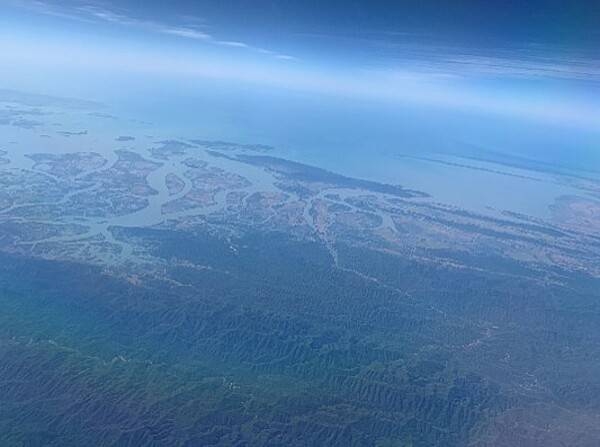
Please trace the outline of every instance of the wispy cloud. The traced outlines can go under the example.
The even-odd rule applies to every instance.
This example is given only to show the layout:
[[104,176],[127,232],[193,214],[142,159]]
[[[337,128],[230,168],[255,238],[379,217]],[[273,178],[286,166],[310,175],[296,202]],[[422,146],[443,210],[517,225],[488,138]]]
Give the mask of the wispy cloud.
[[279,60],[293,61],[298,59],[290,55],[254,46],[244,42],[219,38],[206,31],[203,21],[193,17],[185,17],[185,24],[167,23],[135,17],[127,12],[108,8],[95,3],[76,3],[68,7],[55,3],[39,0],[18,0],[17,4],[37,13],[72,20],[91,22],[105,22],[126,27],[134,27],[148,31],[202,42],[218,46],[241,49],[271,56]]
[[442,73],[459,77],[467,77],[471,76],[528,79],[556,79],[600,82],[600,62],[585,58],[578,58],[574,57],[564,58],[557,56],[550,58],[539,55],[531,55],[525,56],[520,54],[487,56],[475,54],[459,53],[452,55],[439,55],[435,58],[425,59],[415,59],[409,62],[403,60],[403,64],[413,70],[431,73]]
[[242,42],[234,41],[217,41],[218,44],[225,46],[229,46],[239,48],[247,48],[250,47],[246,44]]
[[562,47],[556,44],[542,44],[534,42],[527,42],[499,47],[466,47],[459,45],[435,40],[433,35],[396,31],[359,30],[354,33],[297,33],[300,38],[308,39],[331,51],[343,51],[348,48],[352,49],[354,58],[364,57],[365,64],[383,66],[426,76],[476,78],[553,79],[600,82],[600,59],[596,53],[575,52],[571,47]]
[[[130,46],[124,41],[118,48],[109,45],[85,43],[57,37],[55,41],[26,36],[22,39],[0,39],[0,51],[7,66],[26,67],[29,72],[40,68],[72,67],[87,70],[113,70],[125,73],[155,74],[243,82],[277,88],[397,103],[407,103],[494,114],[590,129],[600,129],[600,105],[595,98],[599,85],[591,85],[589,81],[600,82],[600,66],[597,59],[571,54],[554,54],[547,48],[536,47],[488,52],[431,45],[427,46],[410,43],[403,46],[395,45],[378,56],[386,60],[381,64],[356,64],[352,67],[320,64],[282,64],[265,63],[265,59],[233,58],[201,52],[190,52],[175,48],[169,52],[162,48]],[[116,10],[108,11],[90,3],[68,9],[69,18],[88,21],[102,21],[121,26],[132,26],[154,32],[241,51],[252,51],[272,59],[293,60],[292,56],[253,46],[241,41],[215,37],[202,21],[180,19],[178,25],[135,18]],[[36,1],[37,8],[49,7],[47,3]],[[569,95],[571,85],[577,88],[576,94]],[[552,82],[528,82],[551,78]],[[527,82],[512,82],[523,77]],[[47,14],[56,14],[56,10],[51,8]],[[590,94],[579,94],[589,88]],[[58,10],[62,17],[68,13]]]
[[190,39],[202,40],[207,41],[213,41],[212,36],[202,31],[196,30],[194,29],[178,27],[179,28],[169,27],[161,27],[157,30],[163,33],[185,38]]

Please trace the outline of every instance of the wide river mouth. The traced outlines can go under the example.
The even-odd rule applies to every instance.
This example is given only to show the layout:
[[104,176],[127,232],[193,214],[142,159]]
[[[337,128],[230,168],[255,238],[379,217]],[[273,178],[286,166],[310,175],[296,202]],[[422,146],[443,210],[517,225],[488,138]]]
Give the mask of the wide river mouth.
[[[358,150],[340,140],[337,146],[307,145],[317,137],[300,138],[291,133],[288,140],[279,129],[270,139],[255,129],[248,129],[248,122],[242,122],[233,135],[225,135],[227,127],[209,132],[211,138],[217,135],[226,140],[242,143],[275,143],[272,155],[316,166],[351,177],[397,185],[427,193],[432,201],[450,205],[478,213],[497,215],[507,211],[545,220],[551,219],[550,207],[558,197],[586,194],[563,177],[550,173],[517,168],[482,160],[465,159],[443,153],[424,153],[400,147],[396,150],[376,150],[376,139],[373,148]],[[12,126],[3,126],[4,142],[2,146],[11,162],[7,167],[30,169],[33,162],[25,155],[33,153],[48,153],[97,152],[107,159],[107,167],[117,160],[115,149],[130,150],[152,160],[149,150],[163,140],[178,139],[205,138],[191,129],[175,135],[143,120],[116,120],[99,118],[88,112],[57,110],[51,111],[61,120],[35,129],[24,129]],[[148,197],[149,205],[144,209],[128,215],[91,223],[99,231],[109,237],[106,230],[110,225],[129,226],[158,224],[166,218],[162,211],[163,205],[174,198],[168,195],[165,178],[171,173],[185,181],[184,190],[177,194],[181,198],[189,191],[190,183],[185,178],[186,167],[181,164],[187,156],[166,160],[154,160],[162,165],[149,175],[147,181],[159,194]],[[210,164],[241,175],[248,178],[256,190],[269,191],[272,187],[272,180],[262,169],[222,158],[212,157],[202,150],[198,150],[197,156],[210,159]],[[202,212],[210,213],[223,206],[226,194],[217,194],[219,203],[207,208]],[[65,129],[79,134],[67,137],[57,134]],[[121,135],[134,137],[127,141],[115,141]],[[199,125],[198,133],[206,127]],[[262,137],[260,141],[251,140]]]

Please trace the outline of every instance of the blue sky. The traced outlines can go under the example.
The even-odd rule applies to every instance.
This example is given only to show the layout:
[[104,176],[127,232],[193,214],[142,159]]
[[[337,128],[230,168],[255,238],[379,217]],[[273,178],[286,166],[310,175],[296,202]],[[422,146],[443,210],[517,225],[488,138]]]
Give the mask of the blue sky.
[[[522,129],[532,128],[535,135],[559,128],[561,138],[568,141],[571,133],[591,147],[600,127],[600,62],[598,58],[600,2],[516,1],[488,2],[405,1],[401,2],[363,1],[175,1],[170,2],[79,0],[5,0],[0,7],[0,81],[4,87],[104,100],[118,100],[122,95],[145,97],[151,89],[156,98],[173,96],[173,85],[186,86],[179,95],[201,98],[202,92],[235,91],[238,98],[246,98],[245,111],[258,103],[247,91],[262,97],[272,96],[285,103],[284,94],[316,98],[333,103],[370,105],[383,111],[399,107],[425,108],[440,122],[454,122],[464,115],[462,127],[476,126],[501,134],[505,128],[523,133],[525,142],[534,138]],[[470,118],[489,117],[490,121],[479,122]]]

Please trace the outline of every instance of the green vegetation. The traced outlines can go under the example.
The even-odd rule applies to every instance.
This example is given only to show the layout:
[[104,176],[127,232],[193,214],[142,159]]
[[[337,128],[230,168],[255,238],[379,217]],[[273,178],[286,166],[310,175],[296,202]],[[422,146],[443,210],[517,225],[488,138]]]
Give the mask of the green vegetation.
[[[2,445],[80,445],[101,443],[121,445],[465,445],[483,428],[482,424],[510,408],[562,405],[576,411],[600,410],[595,398],[600,386],[598,366],[588,359],[600,344],[592,327],[599,319],[594,280],[573,278],[569,300],[565,295],[566,286],[542,286],[531,279],[460,271],[395,260],[394,269],[382,253],[340,247],[341,264],[383,282],[376,283],[351,271],[332,268],[327,250],[315,243],[294,241],[281,234],[249,234],[236,241],[239,251],[231,252],[227,241],[214,237],[158,230],[122,229],[120,235],[145,239],[154,249],[154,254],[172,262],[167,270],[178,286],[155,279],[136,285],[104,275],[96,268],[3,256],[0,273],[0,432]],[[209,263],[210,269],[187,267]]]

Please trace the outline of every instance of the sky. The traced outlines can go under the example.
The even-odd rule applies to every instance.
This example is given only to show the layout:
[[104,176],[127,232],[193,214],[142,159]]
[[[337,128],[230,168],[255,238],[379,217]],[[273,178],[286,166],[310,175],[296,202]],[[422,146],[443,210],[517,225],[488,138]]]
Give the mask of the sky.
[[[259,129],[278,119],[280,125],[262,133],[303,133],[306,145],[321,140],[340,145],[344,141],[327,134],[328,127],[354,136],[352,127],[364,126],[363,134],[352,139],[367,140],[370,132],[379,146],[396,137],[395,128],[403,128],[407,132],[454,133],[449,139],[466,139],[471,143],[505,144],[516,151],[533,142],[545,147],[559,146],[568,151],[568,141],[592,152],[597,146],[600,121],[600,1],[526,1],[380,1],[252,0],[194,1],[4,0],[0,6],[0,85],[5,88],[93,99],[140,111],[160,106],[162,111],[177,104],[181,113],[156,113],[152,118],[166,121],[176,119],[183,127],[191,124],[190,117],[198,114],[193,104],[205,103],[214,113],[203,118],[217,126],[219,120],[231,124],[213,133],[228,132],[236,124]],[[299,121],[328,121],[329,125],[318,130]]]

